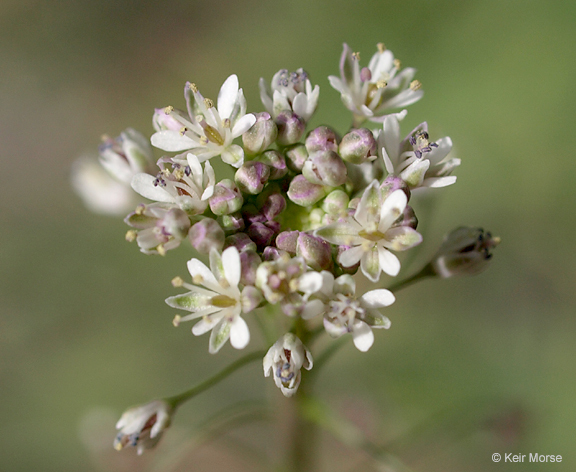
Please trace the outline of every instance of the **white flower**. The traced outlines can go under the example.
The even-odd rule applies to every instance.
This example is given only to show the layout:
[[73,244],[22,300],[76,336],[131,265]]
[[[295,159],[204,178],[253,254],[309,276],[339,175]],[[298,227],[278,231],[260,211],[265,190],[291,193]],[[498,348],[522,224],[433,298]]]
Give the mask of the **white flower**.
[[367,351],[372,345],[374,341],[374,335],[371,328],[389,329],[390,325],[389,319],[376,310],[390,305],[395,301],[395,297],[389,290],[381,289],[372,290],[357,298],[355,282],[351,276],[346,274],[335,279],[332,273],[323,270],[322,274],[324,281],[321,294],[325,297],[324,326],[327,332],[333,337],[339,337],[346,333],[352,333],[354,343],[357,349],[363,352]]
[[301,257],[291,258],[288,253],[284,252],[274,261],[268,261],[261,263],[256,272],[256,286],[262,290],[264,296],[269,303],[274,304],[280,303],[283,312],[289,316],[300,316],[305,319],[309,319],[319,314],[323,306],[318,300],[308,301],[309,296],[318,291],[322,284],[322,277],[319,272],[311,271],[307,272],[306,261]]
[[172,307],[191,311],[191,314],[183,317],[176,316],[173,324],[177,325],[182,321],[201,319],[191,330],[196,337],[212,330],[209,345],[209,353],[217,353],[229,338],[233,348],[242,349],[247,346],[250,336],[248,326],[239,314],[248,313],[257,307],[261,299],[261,295],[255,287],[247,286],[241,292],[238,286],[240,281],[241,273],[241,265],[239,251],[233,246],[228,248],[220,255],[216,249],[212,249],[210,253],[210,269],[195,257],[188,262],[188,269],[195,284],[199,284],[206,288],[184,283],[180,284],[190,290],[188,293],[167,298],[166,303]]
[[151,200],[173,204],[190,214],[202,214],[208,206],[208,199],[214,194],[215,180],[214,170],[208,161],[204,164],[204,172],[198,158],[193,154],[189,153],[186,158],[187,166],[172,162],[172,170],[165,168],[155,177],[149,174],[142,173],[135,175],[132,181],[132,188],[141,195]]
[[142,454],[145,449],[149,449],[155,446],[159,440],[163,431],[170,425],[172,411],[172,407],[164,401],[160,400],[156,400],[144,405],[138,406],[130,409],[125,412],[117,423],[116,428],[120,430],[117,435],[114,442],[114,448],[120,450],[127,445],[137,447],[138,455]]
[[111,215],[124,215],[133,208],[137,203],[137,196],[129,186],[115,179],[99,164],[97,160],[89,157],[81,157],[75,161],[72,167],[71,178],[72,184],[76,192],[82,199],[87,208],[93,212]]
[[392,276],[397,275],[400,269],[400,263],[397,257],[388,250],[404,251],[418,244],[422,241],[421,235],[409,226],[394,226],[395,221],[402,215],[407,204],[407,198],[403,190],[396,190],[385,199],[376,179],[365,191],[353,216],[348,217],[330,225],[316,230],[314,234],[323,238],[330,243],[349,247],[338,256],[338,262],[344,267],[351,267],[360,262],[362,271],[366,277],[375,282],[379,279],[381,270]]
[[133,230],[128,232],[126,238],[131,242],[135,236],[138,245],[143,253],[148,254],[159,254],[164,255],[167,251],[175,248],[179,246],[181,242],[188,234],[191,224],[189,217],[182,209],[175,208],[170,205],[159,203],[155,203],[150,205],[138,205],[135,211],[131,213],[124,219],[125,223],[138,230],[137,232]]
[[381,42],[378,46],[378,52],[373,55],[368,66],[360,69],[358,53],[353,53],[346,43],[344,47],[340,63],[340,78],[330,75],[329,80],[333,88],[340,92],[343,103],[356,117],[368,119],[374,122],[381,122],[385,113],[390,109],[405,107],[419,100],[423,95],[420,82],[412,80],[417,70],[408,67],[398,74],[400,66],[399,61],[394,59],[392,52],[385,49]]
[[425,122],[416,127],[403,141],[400,137],[400,125],[396,116],[390,115],[384,118],[383,128],[378,137],[378,148],[383,158],[385,167],[388,173],[398,176],[413,190],[427,187],[436,188],[451,185],[456,181],[456,176],[449,175],[454,168],[460,165],[460,158],[445,159],[452,148],[452,140],[448,137],[442,138],[435,142],[430,141]]
[[301,371],[302,367],[308,370],[312,369],[313,363],[311,354],[298,337],[291,333],[287,333],[276,342],[268,351],[263,362],[264,374],[267,378],[272,371],[275,384],[280,389],[284,396],[289,397],[293,396],[296,392],[301,382]]
[[118,137],[114,139],[107,137],[103,138],[104,142],[99,146],[100,160],[101,165],[113,176],[120,181],[129,185],[134,175],[141,172],[147,172],[151,170],[153,166],[153,156],[151,146],[147,140],[143,135],[131,128],[128,128]]
[[294,72],[290,72],[286,69],[282,69],[275,74],[269,87],[262,77],[259,82],[260,90],[260,96],[263,104],[267,111],[275,118],[283,111],[292,111],[306,122],[309,121],[317,106],[319,95],[319,87],[317,84],[313,89],[307,73],[301,68]]
[[244,160],[244,152],[241,146],[232,144],[233,140],[251,128],[256,121],[256,117],[252,114],[246,114],[246,102],[243,92],[239,87],[237,75],[231,75],[223,84],[218,95],[217,108],[212,101],[203,97],[198,90],[195,84],[187,83],[185,91],[187,100],[189,117],[177,112],[171,107],[165,108],[165,113],[181,125],[181,130],[166,129],[156,132],[151,138],[152,145],[169,152],[177,152],[189,150],[196,155],[201,162],[216,156],[220,155],[223,161],[235,167],[240,167]]

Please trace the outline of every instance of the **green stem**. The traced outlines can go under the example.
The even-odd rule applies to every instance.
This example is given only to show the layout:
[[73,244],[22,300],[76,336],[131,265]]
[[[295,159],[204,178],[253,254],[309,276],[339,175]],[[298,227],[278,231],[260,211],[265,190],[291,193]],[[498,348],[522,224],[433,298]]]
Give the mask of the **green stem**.
[[263,358],[267,351],[255,351],[237,360],[216,374],[190,389],[179,394],[165,399],[165,401],[171,405],[175,409],[181,404],[218,383],[240,368],[249,363]]
[[427,263],[421,270],[415,274],[402,281],[392,285],[387,289],[393,292],[395,292],[412,284],[422,279],[427,277],[431,277],[436,275],[431,264],[432,263]]
[[317,452],[316,447],[317,427],[306,415],[304,409],[309,400],[310,380],[306,378],[308,373],[303,373],[302,383],[300,385],[299,390],[294,399],[296,411],[293,417],[291,454],[290,458],[291,468],[294,472],[312,472],[315,468],[315,463],[314,458]]

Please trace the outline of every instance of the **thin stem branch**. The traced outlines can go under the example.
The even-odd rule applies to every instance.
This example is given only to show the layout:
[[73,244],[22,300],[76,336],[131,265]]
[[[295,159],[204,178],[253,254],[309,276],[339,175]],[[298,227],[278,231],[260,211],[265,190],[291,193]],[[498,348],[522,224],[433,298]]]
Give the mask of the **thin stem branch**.
[[240,368],[249,363],[263,358],[266,352],[262,350],[250,353],[232,363],[213,376],[188,390],[174,396],[165,399],[174,409],[186,401],[213,386],[233,373]]
[[431,277],[436,275],[431,264],[432,263],[427,263],[421,270],[415,274],[402,281],[392,285],[387,289],[393,292],[395,292],[408,286],[418,281],[427,277]]

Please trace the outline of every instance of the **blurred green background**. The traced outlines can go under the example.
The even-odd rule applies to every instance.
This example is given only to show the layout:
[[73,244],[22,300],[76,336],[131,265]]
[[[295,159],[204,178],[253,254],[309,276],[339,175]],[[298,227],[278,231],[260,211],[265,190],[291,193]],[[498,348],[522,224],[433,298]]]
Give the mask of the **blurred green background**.
[[[152,108],[171,104],[181,108],[184,81],[195,81],[206,96],[215,97],[226,76],[237,73],[248,100],[249,111],[261,111],[257,83],[260,76],[269,80],[278,69],[304,67],[321,89],[320,105],[312,124],[329,124],[344,132],[351,119],[326,77],[337,73],[342,44],[347,41],[365,65],[381,40],[408,66],[416,67],[426,97],[411,107],[402,129],[405,135],[420,121],[428,120],[432,137],[451,136],[461,161],[457,185],[437,192],[435,199],[415,206],[425,238],[420,260],[433,253],[444,233],[461,224],[480,225],[503,237],[490,270],[475,278],[424,282],[399,293],[397,303],[385,312],[393,322],[390,331],[377,333],[374,348],[362,355],[349,343],[326,367],[317,386],[317,395],[366,430],[376,442],[392,441],[391,450],[415,471],[576,471],[576,354],[574,216],[576,161],[572,145],[576,111],[575,2],[534,0],[418,1],[174,1],[168,2],[3,0],[0,6],[0,144],[3,174],[0,190],[2,241],[0,249],[0,471],[78,471],[257,470],[231,437],[192,451],[189,442],[199,421],[235,400],[271,397],[279,411],[286,405],[255,364],[183,407],[158,451],[141,459],[111,450],[113,421],[127,406],[183,390],[239,356],[228,345],[217,357],[207,354],[207,337],[194,338],[186,327],[172,328],[173,311],[162,300],[176,291],[168,283],[176,275],[185,275],[184,261],[193,255],[188,246],[162,257],[144,256],[122,240],[127,227],[120,220],[88,214],[68,183],[71,162],[82,153],[95,151],[103,132],[115,136],[129,125],[150,136]],[[360,455],[326,436],[320,455],[325,470],[372,470]],[[493,464],[493,452],[562,454],[562,464]],[[270,426],[259,426],[244,435],[273,455],[282,455],[282,444],[266,440]],[[252,345],[261,348],[257,334]]]

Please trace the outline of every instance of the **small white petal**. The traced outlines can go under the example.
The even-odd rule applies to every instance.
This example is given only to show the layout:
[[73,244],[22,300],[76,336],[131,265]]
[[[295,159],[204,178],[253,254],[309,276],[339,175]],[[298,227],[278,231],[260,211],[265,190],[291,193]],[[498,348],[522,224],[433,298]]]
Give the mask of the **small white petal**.
[[233,287],[237,287],[240,281],[241,273],[241,266],[239,253],[236,247],[232,246],[223,251],[222,256],[222,263],[224,270],[224,274],[229,284]]
[[422,188],[426,187],[429,188],[439,188],[451,185],[455,183],[458,177],[455,176],[447,176],[443,177],[437,177],[425,178],[422,183]]
[[249,329],[245,321],[238,315],[235,320],[231,323],[230,334],[230,342],[232,346],[236,349],[241,349],[245,348],[248,344],[250,339]]
[[193,140],[177,131],[163,130],[152,135],[151,140],[152,145],[160,149],[170,152],[178,152],[194,148],[198,146]]
[[200,336],[200,335],[204,334],[214,328],[214,326],[223,318],[220,316],[206,316],[195,324],[192,329],[192,333],[196,336]]
[[145,173],[140,173],[133,177],[131,185],[134,191],[148,199],[160,202],[169,202],[171,203],[175,201],[173,196],[161,186],[154,186],[153,182],[157,179],[153,176]]
[[221,118],[225,119],[229,118],[237,100],[239,85],[238,78],[234,73],[226,79],[221,88],[218,96],[217,105],[218,112]]
[[361,259],[364,253],[364,249],[360,246],[356,246],[346,250],[341,253],[337,261],[344,267],[351,267],[358,263]]
[[361,298],[362,304],[370,308],[379,308],[388,306],[395,302],[395,298],[393,293],[388,290],[384,289],[378,289],[367,292]]
[[374,335],[371,328],[365,322],[359,321],[354,324],[354,327],[352,331],[353,341],[356,348],[362,352],[368,351],[372,345],[374,341]]
[[239,136],[243,134],[247,131],[253,126],[256,121],[256,116],[252,114],[246,114],[235,123],[232,129],[232,135],[234,138]]
[[387,231],[395,220],[402,214],[407,204],[407,197],[403,190],[396,190],[385,199],[381,208],[380,219],[378,230],[383,233]]
[[306,320],[311,319],[323,312],[325,309],[324,303],[319,300],[312,300],[307,302],[301,314],[301,318]]
[[386,273],[391,276],[395,276],[399,273],[400,267],[400,263],[397,257],[389,251],[382,247],[378,247],[378,256],[380,268]]
[[220,293],[222,289],[218,283],[215,277],[208,267],[203,263],[197,259],[194,258],[187,262],[187,267],[192,277],[195,284],[200,285],[200,284],[218,293]]
[[314,293],[321,289],[323,281],[322,275],[318,272],[307,272],[300,277],[299,282],[299,290],[306,293]]
[[305,120],[308,118],[306,116],[307,112],[308,99],[306,94],[302,93],[298,93],[292,102],[292,108],[294,113],[301,117]]

